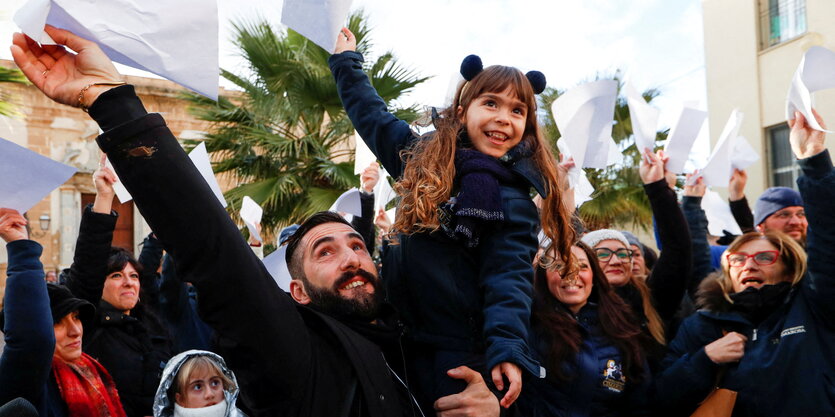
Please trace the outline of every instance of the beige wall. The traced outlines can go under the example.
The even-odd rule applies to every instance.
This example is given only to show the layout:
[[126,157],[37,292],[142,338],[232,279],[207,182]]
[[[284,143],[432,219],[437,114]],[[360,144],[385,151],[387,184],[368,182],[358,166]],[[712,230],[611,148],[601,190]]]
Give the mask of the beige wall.
[[[765,129],[785,121],[785,100],[791,80],[803,54],[810,46],[819,45],[835,51],[835,0],[806,0],[807,32],[799,37],[764,50],[759,50],[760,29],[759,0],[703,0],[707,90],[711,143],[715,144],[733,108],[738,108],[745,114],[740,132],[761,155],[761,161],[748,169],[749,181],[746,192],[751,203],[769,184],[769,157],[767,153]],[[835,125],[835,90],[816,93],[816,107],[831,126]],[[835,150],[830,140],[831,152]]]

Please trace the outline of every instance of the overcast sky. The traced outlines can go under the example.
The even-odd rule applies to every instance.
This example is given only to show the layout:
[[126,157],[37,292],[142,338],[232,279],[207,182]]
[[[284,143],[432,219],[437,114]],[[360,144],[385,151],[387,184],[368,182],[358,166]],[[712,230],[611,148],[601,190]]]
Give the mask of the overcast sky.
[[[591,79],[598,73],[611,74],[617,69],[625,71],[628,80],[640,90],[652,87],[661,88],[661,97],[654,102],[661,110],[661,127],[668,127],[675,120],[682,102],[697,101],[706,108],[706,97],[701,6],[701,0],[529,0],[525,1],[497,0],[353,0],[353,8],[363,8],[369,19],[376,51],[392,50],[402,64],[434,78],[417,88],[403,102],[440,105],[463,57],[473,53],[481,57],[485,65],[498,64],[515,66],[525,71],[535,69],[544,72],[550,86],[566,89]],[[220,25],[221,66],[232,71],[241,65],[233,45],[229,41],[229,22],[234,19],[266,19],[279,25],[282,0],[219,0]],[[26,0],[2,0],[0,7],[0,39],[9,39],[16,28],[10,17]],[[0,58],[10,58],[8,47],[0,49]]]

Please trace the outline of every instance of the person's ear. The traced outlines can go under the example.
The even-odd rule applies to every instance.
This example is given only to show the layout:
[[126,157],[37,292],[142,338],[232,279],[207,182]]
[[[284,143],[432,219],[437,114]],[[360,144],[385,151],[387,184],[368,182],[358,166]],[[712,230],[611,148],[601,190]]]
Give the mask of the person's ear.
[[304,305],[309,304],[311,300],[307,293],[301,280],[295,279],[290,281],[290,293],[293,299],[300,304]]
[[465,119],[465,115],[463,107],[459,105],[456,110],[456,115],[460,122],[462,123],[466,123]]
[[764,224],[760,224],[756,226],[755,225],[755,230],[760,233],[765,233],[765,229],[763,225]]
[[181,406],[183,406],[183,404],[181,400],[181,394],[179,393],[175,393],[175,403]]

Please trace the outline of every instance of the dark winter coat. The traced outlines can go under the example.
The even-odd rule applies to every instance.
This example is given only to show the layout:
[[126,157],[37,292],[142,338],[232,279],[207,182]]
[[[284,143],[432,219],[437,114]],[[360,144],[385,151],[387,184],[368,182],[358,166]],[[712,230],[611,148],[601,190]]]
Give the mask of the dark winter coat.
[[369,339],[372,332],[361,334],[345,323],[298,304],[278,287],[261,262],[253,253],[202,177],[158,114],[147,114],[131,86],[123,86],[104,92],[90,108],[90,113],[105,132],[97,140],[112,162],[120,179],[131,193],[138,208],[173,259],[179,276],[193,283],[198,292],[200,317],[214,329],[218,337],[218,349],[240,381],[241,399],[252,416],[361,416],[380,417],[418,415],[409,405],[409,399],[397,377],[391,372],[384,355],[398,341],[385,345]]
[[42,252],[41,244],[30,240],[18,240],[7,244],[8,264],[4,303],[4,336],[6,345],[0,358],[0,404],[4,404],[17,397],[21,397],[33,404],[41,417],[68,417],[68,409],[61,396],[51,370],[52,361],[55,345],[55,338],[48,294],[44,277],[44,270],[39,258]]
[[[101,298],[107,271],[107,264],[117,217],[115,212],[108,214],[94,213],[89,206],[83,212],[73,263],[66,285],[75,296],[88,301],[97,307],[95,318],[84,323],[83,350],[102,364],[110,373],[117,388],[126,413],[130,417],[150,416],[154,398],[165,363],[173,354],[170,339],[164,326],[141,304],[131,310],[130,315],[123,314]],[[140,286],[153,286],[155,277],[154,271],[143,271]]]
[[[565,373],[574,376],[570,381],[559,380],[552,371],[545,379],[531,378],[525,381],[522,393],[517,401],[519,416],[534,417],[570,417],[643,416],[648,415],[647,392],[649,377],[640,382],[629,381],[622,373],[623,355],[604,333],[599,321],[598,310],[596,304],[588,303],[576,315],[583,339],[575,361],[569,364],[564,364]],[[535,326],[534,332],[537,349],[540,361],[544,363],[549,348],[542,339]]]
[[807,273],[772,313],[755,326],[724,299],[717,285],[709,286],[710,280],[704,283],[708,290],[701,302],[707,307],[685,320],[676,337],[669,345],[669,352],[664,362],[665,369],[656,382],[655,402],[663,409],[664,415],[689,415],[713,388],[720,367],[712,362],[705,353],[704,346],[722,337],[723,331],[734,331],[748,336],[744,356],[738,363],[725,366],[725,375],[718,385],[739,392],[733,416],[782,416],[835,415],[835,301],[835,219],[831,205],[835,198],[835,176],[829,154],[825,152],[799,162],[804,174],[797,180],[809,221]]
[[[382,272],[389,299],[398,309],[405,324],[412,347],[419,345],[428,347],[430,351],[443,350],[463,353],[462,357],[473,355],[484,355],[482,371],[503,362],[515,363],[532,375],[539,375],[539,365],[533,358],[527,343],[531,306],[533,271],[531,264],[538,245],[539,216],[530,196],[531,186],[544,196],[545,192],[540,175],[529,158],[522,158],[509,166],[519,179],[518,185],[501,185],[502,208],[505,218],[503,223],[483,232],[477,247],[471,249],[439,232],[399,236],[399,245],[387,245]],[[357,52],[344,52],[330,56],[329,62],[343,106],[357,131],[388,172],[396,176],[401,176],[405,167],[400,152],[419,140],[407,123],[388,112],[386,104],[376,92],[362,69],[363,57]]]

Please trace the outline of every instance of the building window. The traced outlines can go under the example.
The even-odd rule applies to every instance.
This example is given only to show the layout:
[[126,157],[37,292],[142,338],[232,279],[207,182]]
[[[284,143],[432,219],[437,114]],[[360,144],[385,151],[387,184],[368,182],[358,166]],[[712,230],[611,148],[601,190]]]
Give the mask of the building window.
[[782,186],[797,189],[796,180],[800,174],[800,169],[793,154],[789,141],[790,128],[784,123],[767,129],[767,133],[770,158],[770,171],[771,175],[770,186]]
[[765,49],[778,44],[792,39],[806,32],[806,9],[805,0],[760,0],[760,11],[761,49]]

